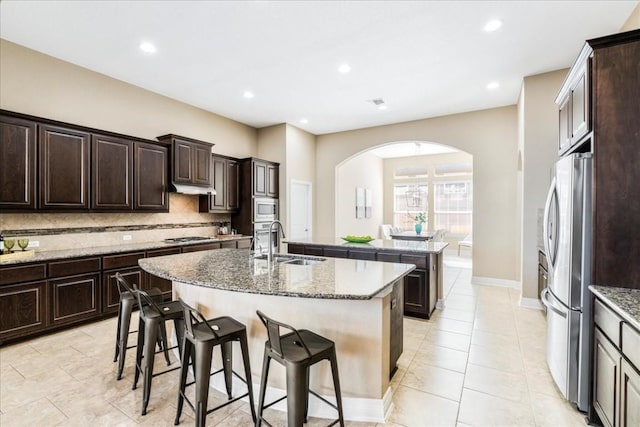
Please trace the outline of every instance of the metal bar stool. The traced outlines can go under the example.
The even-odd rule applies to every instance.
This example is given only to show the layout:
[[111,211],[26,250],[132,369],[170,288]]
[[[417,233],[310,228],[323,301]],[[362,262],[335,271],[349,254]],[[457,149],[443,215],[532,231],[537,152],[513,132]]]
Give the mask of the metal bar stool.
[[[132,288],[119,272],[115,274],[119,295],[118,318],[114,363],[118,361],[117,381],[122,378],[126,356],[126,350],[136,346],[128,346],[128,336],[138,331],[130,331],[130,324],[132,313],[138,304]],[[163,350],[168,366],[170,362],[167,346],[166,331],[163,323],[157,342],[159,347]],[[152,288],[146,291],[154,301],[160,303],[163,301],[162,292],[156,288]]]
[[[298,427],[307,422],[309,392],[338,411],[338,418],[328,425],[332,426],[338,423],[344,427],[344,420],[335,346],[334,342],[307,330],[297,330],[293,327],[269,318],[261,312],[257,311],[258,316],[267,329],[268,339],[265,343],[265,347],[259,399],[258,418],[256,426],[260,426],[262,422],[272,426],[263,416],[263,410],[287,398],[288,427]],[[325,359],[330,361],[337,406],[328,401],[309,388],[309,371],[311,366]],[[265,405],[265,394],[271,358],[275,360],[286,368],[286,377],[287,395]],[[292,331],[280,336],[280,327]]]
[[[185,329],[181,372],[175,425],[179,424],[180,418],[185,400],[196,414],[196,427],[205,427],[207,413],[211,413],[238,400],[248,396],[253,420],[256,423],[256,416],[253,395],[250,364],[248,349],[246,329],[245,325],[228,316],[206,320],[198,310],[190,306],[180,299],[180,303],[184,306]],[[207,410],[210,377],[224,371],[225,384],[228,397],[228,401],[212,409]],[[240,343],[245,373],[245,378],[240,377],[232,368],[232,345],[235,340]],[[216,345],[220,345],[224,367],[212,373],[210,373],[213,350]],[[232,374],[247,385],[247,392],[237,397],[232,397]],[[193,382],[187,383],[188,362],[190,358],[194,364],[195,378]],[[186,387],[195,384],[195,404],[188,399],[185,394]]]
[[139,289],[134,285],[134,294],[137,298],[140,309],[136,358],[136,366],[133,385],[132,389],[136,389],[140,373],[143,372],[143,398],[141,415],[146,415],[149,402],[152,382],[153,377],[179,369],[180,366],[157,373],[154,373],[155,344],[158,330],[164,330],[166,321],[173,320],[178,341],[178,345],[167,349],[169,350],[178,348],[181,355],[184,330],[184,315],[182,307],[179,301],[156,303],[147,292]]

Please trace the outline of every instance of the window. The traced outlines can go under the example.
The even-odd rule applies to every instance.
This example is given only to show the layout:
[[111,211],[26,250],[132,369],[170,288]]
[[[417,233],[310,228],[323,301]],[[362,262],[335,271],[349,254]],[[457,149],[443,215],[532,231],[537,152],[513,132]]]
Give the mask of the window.
[[[414,217],[421,212],[428,213],[428,187],[427,183],[407,184],[394,184],[394,226],[407,230],[413,229],[415,222]],[[425,224],[425,228],[428,229],[428,224]]]
[[465,235],[471,233],[472,211],[473,202],[472,181],[447,181],[445,182],[436,182],[434,186],[434,229],[446,229],[449,233]]

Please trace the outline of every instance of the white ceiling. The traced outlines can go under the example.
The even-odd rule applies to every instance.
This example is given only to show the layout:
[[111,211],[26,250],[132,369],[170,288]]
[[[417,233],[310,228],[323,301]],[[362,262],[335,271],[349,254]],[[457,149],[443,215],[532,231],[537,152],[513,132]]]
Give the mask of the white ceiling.
[[419,155],[429,155],[449,153],[460,152],[459,150],[451,147],[435,143],[428,143],[416,141],[405,141],[403,142],[398,142],[381,146],[370,151],[370,153],[384,159],[389,158],[407,157]]
[[[187,1],[4,1],[0,2],[0,36],[8,40],[255,127],[262,127],[287,122],[316,134],[380,125],[516,103],[523,77],[571,66],[585,39],[617,32],[638,1],[435,1],[327,1],[267,1],[255,2]],[[482,31],[487,21],[498,17],[505,25],[494,33]],[[143,40],[157,45],[156,54],[145,54],[137,48]],[[382,111],[367,100],[383,98],[389,109]],[[351,65],[351,73],[341,74],[336,71],[343,62]],[[500,87],[489,92],[485,85],[498,80]],[[251,100],[242,97],[244,90],[251,90],[256,96]]]

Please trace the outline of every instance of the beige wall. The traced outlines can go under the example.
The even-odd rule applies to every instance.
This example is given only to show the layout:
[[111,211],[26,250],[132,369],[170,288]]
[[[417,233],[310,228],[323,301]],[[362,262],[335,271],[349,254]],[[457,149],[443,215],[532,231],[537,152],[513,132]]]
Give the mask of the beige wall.
[[623,25],[620,30],[620,32],[628,31],[636,29],[640,29],[640,3],[639,1],[634,9],[631,13],[627,20]]
[[51,57],[4,40],[0,40],[0,108],[4,109],[148,139],[169,133],[173,133],[214,143],[214,152],[237,157],[246,157],[256,154],[256,130],[251,127],[89,70]]
[[474,255],[473,276],[517,281],[516,269],[517,259],[515,255],[519,246],[518,233],[519,222],[516,216],[517,112],[515,105],[498,108],[351,131],[318,136],[316,144],[316,195],[317,205],[315,223],[315,237],[336,237],[335,213],[336,195],[336,166],[354,155],[374,147],[397,141],[427,141],[448,145],[473,155],[474,181]]
[[537,256],[538,244],[542,242],[541,235],[542,228],[541,218],[550,182],[550,171],[558,156],[558,110],[554,100],[569,70],[559,70],[534,76],[525,77],[518,107],[523,112],[519,117],[519,126],[522,126],[521,146],[523,162],[522,166],[521,215],[521,230],[522,234],[521,261],[522,296],[526,298],[538,298],[537,281]]
[[[384,198],[383,179],[383,160],[371,153],[365,152],[344,162],[337,167],[337,178],[335,221],[336,226],[335,230],[336,236],[357,235],[368,235],[377,238],[380,225],[383,223],[383,202]],[[356,201],[356,187],[370,189],[372,193],[372,217],[356,219],[355,209]]]
[[[448,164],[473,163],[473,157],[467,153],[461,152],[449,153],[385,159],[383,162],[384,168],[383,178],[384,182],[384,208],[383,223],[394,225],[394,197],[395,169],[398,167],[413,166],[420,166],[431,167],[439,165]],[[445,240],[457,248],[457,241],[461,240],[461,236],[445,235]],[[433,190],[430,188],[428,211],[429,218],[433,218]],[[451,177],[446,177],[438,178],[433,176],[430,171],[430,181],[441,179],[450,181]],[[411,178],[397,182],[414,182]],[[433,225],[427,225],[428,229],[433,231]]]

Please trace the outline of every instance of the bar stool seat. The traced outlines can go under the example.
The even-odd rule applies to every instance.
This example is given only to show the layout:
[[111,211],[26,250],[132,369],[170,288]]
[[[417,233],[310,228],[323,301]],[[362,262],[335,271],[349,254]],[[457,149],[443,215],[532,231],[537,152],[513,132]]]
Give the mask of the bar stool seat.
[[[196,309],[190,306],[180,299],[184,310],[185,328],[182,361],[175,426],[179,424],[180,418],[185,400],[196,413],[196,427],[205,427],[207,414],[213,412],[238,400],[248,396],[253,420],[256,423],[256,416],[253,395],[250,363],[248,351],[246,328],[243,324],[230,317],[225,316],[208,320]],[[228,401],[209,410],[207,407],[210,377],[221,372],[224,373]],[[232,368],[232,343],[237,340],[240,344],[245,373],[245,378],[240,377]],[[219,345],[221,349],[223,368],[211,373],[211,364],[214,347]],[[248,392],[232,398],[232,374],[246,384]],[[188,360],[193,360],[195,380],[187,384]],[[195,384],[195,402],[191,402],[186,396],[185,388]]]
[[[133,289],[118,271],[115,276],[119,294],[118,316],[114,363],[118,360],[117,380],[121,380],[124,369],[124,365],[126,357],[126,351],[136,346],[128,346],[128,336],[138,331],[130,331],[130,324],[133,310],[138,307],[137,299],[133,294]],[[170,363],[166,342],[166,331],[163,327],[158,336],[157,342],[159,347],[163,350],[168,366]],[[152,288],[147,290],[150,297],[156,302],[161,303],[163,300],[162,292],[156,288]]]
[[[158,330],[165,330],[165,322],[173,319],[178,343],[178,345],[170,348],[168,350],[177,348],[182,356],[182,346],[184,331],[184,312],[179,301],[156,303],[147,292],[134,287],[134,294],[137,298],[140,309],[136,358],[136,366],[133,385],[132,389],[136,390],[139,377],[143,373],[143,397],[141,414],[146,415],[149,402],[153,377],[179,369],[180,366],[154,374],[155,343],[157,339]],[[166,350],[168,345],[164,345]]]
[[[258,310],[257,314],[267,329],[268,339],[265,343],[265,347],[259,399],[258,418],[256,426],[260,426],[262,422],[272,426],[263,416],[263,410],[287,398],[288,427],[300,427],[307,421],[309,392],[325,403],[337,410],[339,417],[328,425],[332,426],[338,423],[344,427],[344,420],[335,346],[334,342],[308,330],[298,330],[288,325],[269,318]],[[309,374],[311,366],[326,359],[330,362],[336,400],[336,406],[309,388]],[[275,360],[286,367],[286,377],[287,395],[265,405],[265,395],[271,358]],[[280,327],[292,332],[280,335]]]

